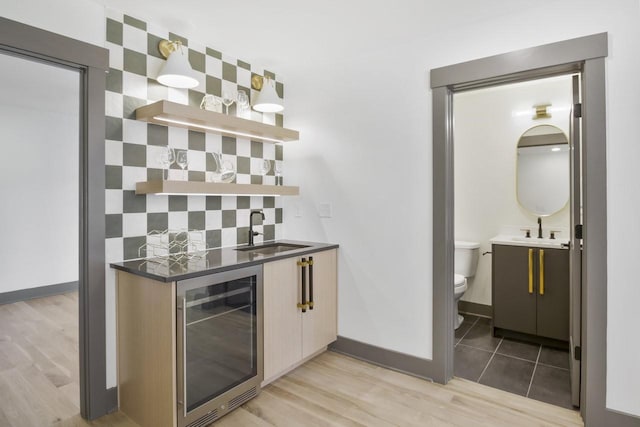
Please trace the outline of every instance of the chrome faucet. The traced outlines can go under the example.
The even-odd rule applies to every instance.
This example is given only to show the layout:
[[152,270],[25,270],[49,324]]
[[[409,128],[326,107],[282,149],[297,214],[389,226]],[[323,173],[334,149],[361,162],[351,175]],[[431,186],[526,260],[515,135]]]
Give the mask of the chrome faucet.
[[537,221],[538,225],[538,238],[541,239],[543,238],[542,227],[542,218],[540,217],[539,216]]
[[253,218],[254,214],[258,214],[261,215],[263,221],[265,218],[265,216],[263,212],[259,210],[255,210],[250,212],[250,216],[249,220],[250,224],[249,228],[248,243],[249,247],[254,245],[254,236],[261,234],[258,232],[253,231]]

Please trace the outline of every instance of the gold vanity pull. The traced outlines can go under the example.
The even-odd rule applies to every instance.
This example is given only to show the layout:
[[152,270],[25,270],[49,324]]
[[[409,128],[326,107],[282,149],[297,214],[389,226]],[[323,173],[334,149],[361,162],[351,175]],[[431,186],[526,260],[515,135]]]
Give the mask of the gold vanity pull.
[[528,286],[528,291],[531,295],[533,292],[533,249],[530,248],[528,251],[528,279],[529,277]]
[[539,272],[540,277],[539,280],[539,293],[540,295],[544,295],[544,250],[540,248],[539,257],[539,265],[540,263]]

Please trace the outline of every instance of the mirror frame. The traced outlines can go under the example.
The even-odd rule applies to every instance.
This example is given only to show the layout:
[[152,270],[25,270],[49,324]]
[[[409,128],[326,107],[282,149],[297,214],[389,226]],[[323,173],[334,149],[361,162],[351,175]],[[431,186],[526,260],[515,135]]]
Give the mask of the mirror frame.
[[[515,160],[516,158],[515,179],[515,198],[519,207],[527,213],[536,217],[549,217],[558,213],[569,206],[570,200],[570,187],[569,190],[569,195],[563,206],[557,210],[548,214],[540,214],[533,212],[521,203],[518,192],[519,184],[519,167],[518,154],[519,144],[523,136],[532,129],[542,126],[549,126],[558,129],[560,134],[564,137],[569,148],[570,148],[569,139],[567,135],[559,126],[547,123],[542,123],[531,126],[521,133],[516,145],[516,153]],[[569,179],[570,181],[570,173],[567,177],[568,187],[570,186]],[[569,162],[570,155],[568,159]]]

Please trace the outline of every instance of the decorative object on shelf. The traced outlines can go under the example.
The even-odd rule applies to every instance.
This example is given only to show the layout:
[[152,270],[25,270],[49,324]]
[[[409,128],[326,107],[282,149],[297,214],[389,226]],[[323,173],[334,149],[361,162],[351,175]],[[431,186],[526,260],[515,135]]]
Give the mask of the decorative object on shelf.
[[224,91],[222,95],[222,103],[224,104],[225,108],[225,114],[229,114],[228,108],[236,101],[236,97],[232,93],[228,91]]
[[182,150],[177,153],[176,158],[176,164],[182,169],[183,173],[183,179],[187,180],[186,179],[185,172],[186,166],[187,168],[189,162],[188,157],[188,151],[186,150]]
[[202,258],[207,249],[206,245],[205,232],[202,230],[192,230],[180,229],[176,230],[168,229],[163,230],[154,230],[148,233],[146,239],[146,243],[139,247],[138,252],[138,257],[147,259],[147,261],[157,263],[173,263]]
[[214,162],[214,166],[215,170],[207,173],[207,181],[217,183],[231,183],[235,179],[236,173],[235,167],[231,161],[227,160],[223,160],[222,153],[206,153],[213,158]]
[[159,44],[159,51],[167,60],[162,66],[158,75],[157,81],[166,86],[177,88],[193,88],[198,87],[199,83],[191,66],[188,60],[188,56],[180,40],[175,41],[163,40]]
[[[171,147],[167,146],[162,151],[159,157],[158,161],[163,167],[163,179],[168,179],[168,172],[170,167],[175,161],[175,152]],[[166,171],[166,176],[164,175]]]
[[204,95],[200,105],[200,109],[222,113],[222,100],[214,95]]
[[275,161],[274,174],[275,172],[275,184],[281,186],[283,185],[283,179],[282,175],[283,169],[283,162],[281,161]]
[[275,89],[275,84],[269,77],[263,78],[260,76],[254,75],[252,78],[252,88],[259,91],[254,101],[253,109],[260,112],[272,113],[279,112],[284,110],[283,101],[279,98]]
[[243,90],[238,90],[236,102],[238,107],[239,107],[240,112],[243,112],[249,110],[250,106],[250,102],[248,94]]
[[213,132],[228,136],[248,138],[257,141],[275,143],[298,140],[299,132],[297,131],[242,118],[217,113],[186,105],[164,100],[140,107],[136,111],[136,119],[150,123],[166,126],[173,126],[185,128],[200,132]]
[[214,195],[269,196],[294,196],[299,195],[299,187],[295,186],[282,186],[259,184],[244,184],[194,181],[171,181],[152,180],[152,181],[136,182],[136,195],[146,194],[169,195]]
[[259,171],[262,176],[264,176],[268,174],[271,169],[271,161],[268,159],[263,159],[260,163],[260,169]]

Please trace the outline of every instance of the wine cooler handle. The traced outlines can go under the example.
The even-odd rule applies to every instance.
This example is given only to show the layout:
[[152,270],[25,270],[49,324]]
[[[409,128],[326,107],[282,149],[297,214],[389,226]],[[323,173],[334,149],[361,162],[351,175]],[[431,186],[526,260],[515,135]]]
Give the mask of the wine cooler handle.
[[182,367],[178,367],[182,369],[182,401],[179,400],[178,403],[182,406],[183,412],[183,416],[186,417],[187,415],[187,391],[186,380],[187,376],[186,359],[186,336],[187,332],[186,330],[187,326],[186,311],[186,298],[182,296],[181,301],[181,306],[177,307],[180,318],[180,325],[182,329]]
[[309,298],[308,305],[310,310],[313,310],[314,306],[314,301],[313,280],[313,257],[310,256],[307,264],[308,264],[309,268],[308,270],[309,292]]
[[301,309],[304,314],[308,308],[308,304],[306,300],[306,267],[308,264],[305,257],[301,259],[302,260],[297,262],[297,265],[301,267],[301,302],[297,306]]

